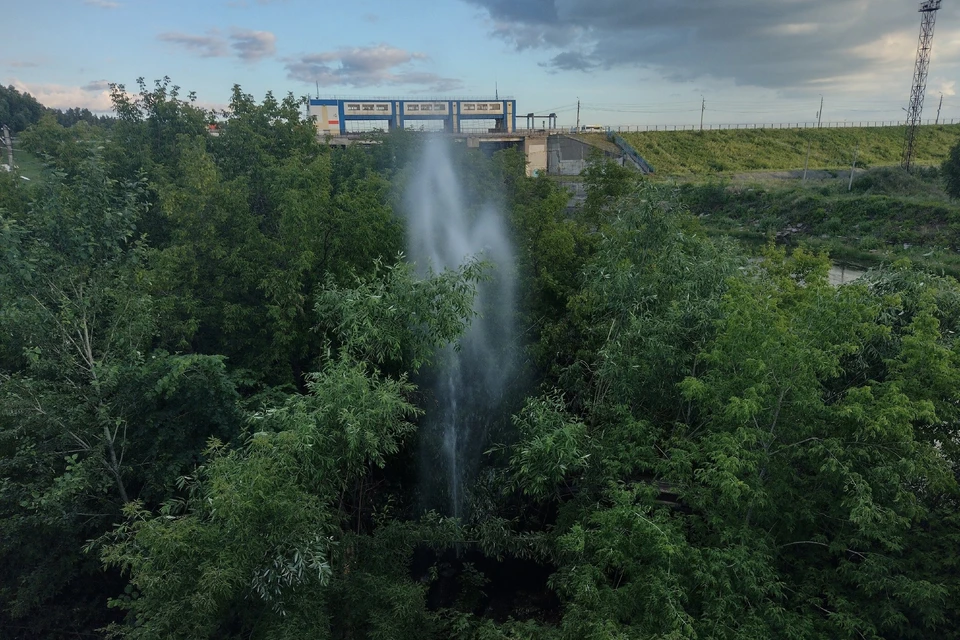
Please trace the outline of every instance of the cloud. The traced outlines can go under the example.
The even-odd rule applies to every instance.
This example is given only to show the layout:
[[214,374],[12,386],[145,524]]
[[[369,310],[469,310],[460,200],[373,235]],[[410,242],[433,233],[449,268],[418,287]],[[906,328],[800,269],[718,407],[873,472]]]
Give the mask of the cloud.
[[95,112],[107,112],[112,111],[112,105],[109,88],[101,90],[93,87],[94,83],[83,86],[68,86],[56,84],[48,84],[26,83],[15,79],[10,83],[19,91],[29,93],[42,104],[47,107],[56,109],[85,108]]
[[196,35],[177,32],[163,32],[156,37],[161,41],[179,45],[203,57],[224,57],[229,55],[229,49],[225,40],[218,32],[212,31],[205,35]]
[[36,68],[41,66],[39,62],[30,60],[21,60],[13,59],[5,62],[5,65],[12,68]]
[[[920,21],[916,3],[902,0],[688,0],[682,3],[668,0],[462,0],[481,9],[487,16],[491,32],[518,50],[540,50],[543,54],[542,65],[559,73],[598,68],[651,68],[667,79],[681,81],[709,77],[735,80],[737,84],[779,89],[818,89],[841,78],[878,78],[881,88],[907,84],[911,65]],[[944,34],[938,32],[934,45],[934,65],[956,66],[960,60],[943,55]],[[960,23],[960,3],[945,4],[938,17],[941,25]]]
[[428,57],[424,53],[411,52],[385,44],[366,47],[351,47],[307,55],[287,60],[288,78],[312,84],[316,82],[324,86],[342,85],[359,88],[377,86],[418,86],[425,91],[445,92],[460,88],[462,84],[458,79],[442,77],[436,74],[414,69],[415,63],[426,61]]
[[109,81],[105,80],[94,80],[80,87],[83,91],[90,92],[97,92],[110,91],[110,85]]
[[588,71],[597,67],[598,63],[593,59],[578,52],[563,52],[556,55],[546,63],[540,63],[540,66],[553,70],[572,71],[570,70]]
[[239,29],[234,29],[230,35],[231,45],[239,58],[247,62],[255,62],[266,57],[270,57],[276,53],[276,37],[273,33],[266,31],[258,31]]
[[268,31],[258,31],[245,29],[233,28],[228,37],[224,37],[218,30],[210,30],[204,35],[198,35],[179,32],[167,32],[159,34],[157,38],[162,41],[178,45],[203,57],[225,57],[234,55],[246,62],[255,62],[267,57],[273,56],[276,52],[276,36]]
[[116,9],[120,7],[121,3],[113,1],[107,0],[84,0],[84,4],[88,5],[106,9]]

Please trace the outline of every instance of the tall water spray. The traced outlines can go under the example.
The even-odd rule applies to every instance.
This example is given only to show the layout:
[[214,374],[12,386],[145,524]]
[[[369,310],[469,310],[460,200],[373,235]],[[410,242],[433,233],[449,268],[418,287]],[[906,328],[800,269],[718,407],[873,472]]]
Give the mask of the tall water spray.
[[465,490],[476,471],[490,424],[498,419],[506,385],[511,376],[514,338],[513,321],[515,279],[513,251],[502,215],[491,203],[467,208],[447,143],[438,137],[427,141],[407,198],[409,255],[421,273],[459,267],[471,259],[478,258],[492,265],[489,279],[480,283],[474,305],[477,314],[456,348],[451,344],[441,355],[433,372],[431,385],[436,404],[427,409],[423,476],[428,479],[428,491],[441,501],[452,515],[462,517],[466,500]]

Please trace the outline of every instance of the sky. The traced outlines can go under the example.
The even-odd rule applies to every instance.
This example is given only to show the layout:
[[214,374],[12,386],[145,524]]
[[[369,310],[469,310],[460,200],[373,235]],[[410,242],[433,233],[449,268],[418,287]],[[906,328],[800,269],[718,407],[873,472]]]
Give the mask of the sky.
[[[332,97],[485,97],[497,94],[517,99],[517,113],[556,113],[561,126],[575,125],[580,102],[580,124],[612,126],[649,125],[698,125],[702,114],[705,124],[814,122],[823,99],[823,121],[858,122],[902,119],[909,99],[921,17],[915,0],[436,0],[430,1],[346,0],[9,0],[0,18],[4,26],[0,49],[0,82],[30,93],[48,107],[110,111],[109,82],[135,90],[137,77],[151,82],[167,76],[206,108],[224,109],[234,83],[260,100],[265,94]],[[960,1],[946,0],[938,14],[923,117],[934,118],[943,95],[941,120],[960,119],[957,79],[960,74]]]

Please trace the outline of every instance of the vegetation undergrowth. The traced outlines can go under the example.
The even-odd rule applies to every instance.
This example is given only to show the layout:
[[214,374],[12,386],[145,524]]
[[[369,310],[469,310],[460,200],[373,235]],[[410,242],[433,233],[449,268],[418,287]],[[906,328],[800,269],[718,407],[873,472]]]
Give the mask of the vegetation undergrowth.
[[699,184],[689,183],[679,186],[685,201],[711,232],[738,237],[756,246],[772,240],[789,244],[803,243],[809,247],[828,252],[835,260],[871,268],[905,257],[928,269],[956,276],[960,275],[960,203],[950,199],[943,189],[937,169],[922,169],[907,173],[898,168],[878,168],[856,175],[849,192],[847,179],[811,182],[783,181],[775,185],[761,185],[718,180]]

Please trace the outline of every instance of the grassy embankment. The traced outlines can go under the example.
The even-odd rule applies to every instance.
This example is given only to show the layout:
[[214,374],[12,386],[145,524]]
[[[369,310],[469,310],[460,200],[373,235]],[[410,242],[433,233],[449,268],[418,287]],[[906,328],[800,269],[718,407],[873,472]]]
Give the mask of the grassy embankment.
[[[707,131],[634,132],[621,134],[656,170],[658,176],[701,176],[761,171],[787,171],[804,169],[808,143],[810,147],[809,170],[841,170],[850,168],[855,150],[859,146],[858,167],[896,166],[900,163],[904,133],[904,127],[873,127],[869,128],[794,129],[750,129]],[[949,150],[960,138],[960,125],[921,126],[918,134],[915,161],[918,166],[939,165]]]
[[790,182],[771,188],[761,186],[745,187],[722,181],[682,185],[681,190],[685,201],[710,232],[732,236],[754,245],[773,240],[789,244],[802,244],[816,250],[826,250],[836,261],[869,267],[906,257],[925,268],[960,278],[960,203],[950,200],[943,191],[936,170],[924,170],[908,174],[896,167],[872,170],[857,176],[849,193],[845,179],[817,184]]

